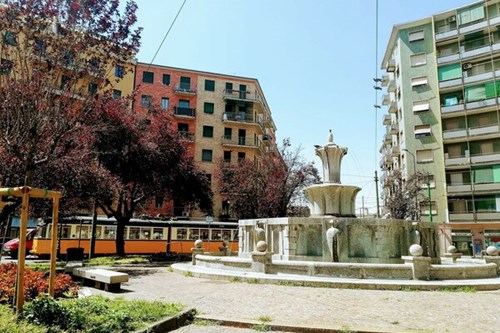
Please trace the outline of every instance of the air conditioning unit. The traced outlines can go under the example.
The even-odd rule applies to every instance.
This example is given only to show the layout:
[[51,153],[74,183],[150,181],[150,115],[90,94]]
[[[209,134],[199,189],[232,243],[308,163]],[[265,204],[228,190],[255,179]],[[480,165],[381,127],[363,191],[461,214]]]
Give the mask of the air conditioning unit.
[[467,63],[463,64],[463,70],[467,70],[472,68],[473,66],[473,64],[471,63]]
[[457,21],[456,20],[456,16],[452,16],[450,17],[446,20],[450,23]]

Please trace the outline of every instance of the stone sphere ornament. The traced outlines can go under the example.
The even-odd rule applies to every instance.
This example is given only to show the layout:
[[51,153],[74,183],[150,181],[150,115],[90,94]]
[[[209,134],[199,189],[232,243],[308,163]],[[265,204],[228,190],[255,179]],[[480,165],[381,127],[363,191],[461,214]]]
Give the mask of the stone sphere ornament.
[[449,247],[448,245],[447,252],[450,253],[455,253],[457,252],[457,248],[455,246],[451,245]]
[[257,251],[261,252],[265,252],[267,249],[268,248],[268,244],[264,241],[263,242],[262,240],[257,242],[256,247]]
[[412,256],[422,256],[423,252],[423,247],[418,244],[414,244],[410,246],[409,251]]
[[201,239],[197,239],[194,243],[195,248],[200,249],[202,247],[203,241]]
[[486,250],[487,255],[492,256],[498,256],[498,249],[494,246],[488,246]]

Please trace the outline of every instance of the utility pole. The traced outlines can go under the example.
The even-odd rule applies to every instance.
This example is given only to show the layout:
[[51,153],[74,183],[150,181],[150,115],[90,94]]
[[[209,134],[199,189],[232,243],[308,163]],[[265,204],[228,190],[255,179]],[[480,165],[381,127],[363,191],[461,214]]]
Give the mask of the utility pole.
[[432,213],[431,195],[430,180],[430,175],[428,172],[427,177],[427,187],[428,197],[429,215],[429,222],[433,222]]
[[376,217],[379,218],[380,216],[379,203],[379,199],[378,182],[378,178],[377,171],[375,171],[375,180],[376,198]]

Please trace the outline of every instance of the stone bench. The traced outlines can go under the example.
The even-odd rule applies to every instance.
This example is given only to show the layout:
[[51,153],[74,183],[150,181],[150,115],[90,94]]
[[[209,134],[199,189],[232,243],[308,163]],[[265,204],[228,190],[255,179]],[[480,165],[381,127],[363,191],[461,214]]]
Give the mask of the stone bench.
[[129,274],[103,269],[99,269],[79,268],[73,268],[73,275],[81,278],[84,284],[90,285],[93,283],[95,288],[99,289],[103,289],[106,291],[118,291],[121,287],[121,283],[128,282],[129,278]]

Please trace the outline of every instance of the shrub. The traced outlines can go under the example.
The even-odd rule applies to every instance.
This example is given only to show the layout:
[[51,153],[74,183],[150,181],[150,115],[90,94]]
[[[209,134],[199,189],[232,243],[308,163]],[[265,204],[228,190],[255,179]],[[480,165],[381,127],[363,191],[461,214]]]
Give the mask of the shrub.
[[[35,271],[29,269],[25,269],[24,276],[24,298],[26,302],[34,299],[41,294],[48,292],[49,285],[48,280],[43,272]],[[17,272],[17,264],[13,263],[8,263],[0,265],[0,303],[5,303],[12,304],[15,292],[15,284]],[[61,274],[56,276],[54,295],[56,298],[65,297],[76,297],[78,293],[78,287],[76,283],[74,283],[69,275]]]
[[[51,328],[56,326],[63,329],[67,327],[68,310],[53,298],[47,295],[43,295],[35,299],[24,308],[23,316],[26,321]],[[53,330],[57,332],[57,329]]]

